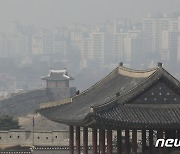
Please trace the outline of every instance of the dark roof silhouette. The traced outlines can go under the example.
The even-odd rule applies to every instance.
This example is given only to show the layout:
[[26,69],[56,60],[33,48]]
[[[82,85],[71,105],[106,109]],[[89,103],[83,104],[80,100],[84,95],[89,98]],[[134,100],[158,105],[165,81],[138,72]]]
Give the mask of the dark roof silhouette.
[[164,67],[159,66],[155,68],[142,71],[134,70],[119,66],[108,75],[97,83],[85,91],[76,96],[71,99],[71,102],[65,104],[39,109],[38,112],[46,117],[51,120],[69,125],[83,126],[92,127],[115,128],[119,127],[124,128],[132,128],[136,129],[149,128],[180,128],[180,82],[177,80],[163,68]]

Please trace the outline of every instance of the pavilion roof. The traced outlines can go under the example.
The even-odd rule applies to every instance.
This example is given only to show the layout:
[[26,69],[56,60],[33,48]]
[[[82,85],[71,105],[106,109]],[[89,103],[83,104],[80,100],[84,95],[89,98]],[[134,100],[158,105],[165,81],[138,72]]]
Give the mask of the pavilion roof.
[[[149,70],[141,71],[134,70],[119,66],[108,75],[97,83],[85,91],[78,95],[72,98],[70,102],[65,104],[39,109],[38,112],[46,117],[51,120],[62,123],[70,125],[84,126],[91,127],[95,127],[128,128],[153,128],[158,127],[169,128],[176,127],[180,128],[180,104],[179,100],[180,94],[180,82],[174,78],[174,77],[161,67],[157,67]],[[171,91],[175,92],[176,97],[178,97],[177,101],[169,103],[169,99],[167,102],[163,102],[160,97],[158,102],[150,102],[134,101],[145,93],[149,89],[155,85],[161,82],[167,84]]]
[[51,70],[53,69],[49,70],[49,74],[46,76],[40,78],[43,80],[58,81],[71,80],[74,78],[70,77],[65,69],[63,70]]

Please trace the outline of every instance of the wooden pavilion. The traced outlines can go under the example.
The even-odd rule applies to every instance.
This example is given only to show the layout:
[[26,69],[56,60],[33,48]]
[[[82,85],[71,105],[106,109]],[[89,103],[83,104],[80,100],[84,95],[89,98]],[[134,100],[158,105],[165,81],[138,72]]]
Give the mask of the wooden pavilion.
[[[69,142],[70,154],[74,154],[74,132],[76,133],[75,138],[75,149],[76,154],[80,154],[80,128],[83,128],[83,153],[88,154],[88,128],[92,128],[92,153],[95,154],[99,153],[103,154],[107,151],[108,154],[112,154],[112,131],[117,131],[117,154],[126,153],[137,153],[137,132],[141,131],[142,149],[142,153],[147,152],[151,154],[158,153],[164,153],[170,150],[159,147],[155,150],[154,143],[154,132],[157,132],[157,138],[180,138],[180,82],[176,79],[162,67],[162,63],[158,63],[158,67],[142,71],[134,70],[123,67],[122,63],[108,75],[90,88],[76,96],[72,98],[70,102],[65,104],[39,109],[38,112],[50,120],[69,125]],[[107,136],[107,149],[106,151],[105,139]],[[122,138],[125,138],[125,144],[122,143]],[[99,142],[97,139],[97,133],[99,133]],[[132,137],[130,142],[130,131]]]

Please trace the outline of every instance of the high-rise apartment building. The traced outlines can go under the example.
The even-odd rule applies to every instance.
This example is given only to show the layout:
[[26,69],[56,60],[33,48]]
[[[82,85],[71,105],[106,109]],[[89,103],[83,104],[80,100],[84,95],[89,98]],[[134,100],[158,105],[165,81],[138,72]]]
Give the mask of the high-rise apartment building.
[[0,57],[7,57],[7,40],[5,36],[6,35],[1,34],[0,37]]
[[177,54],[177,61],[180,65],[180,35],[178,35],[178,41]]
[[113,63],[119,63],[121,61],[125,61],[123,60],[124,58],[124,56],[123,55],[125,46],[123,45],[125,45],[124,42],[125,37],[127,37],[127,33],[114,33],[113,36],[113,46],[112,55]]
[[176,63],[177,59],[178,49],[178,32],[176,31],[163,31],[162,34],[162,44],[161,59],[163,60],[167,60],[171,62],[172,63]]
[[101,65],[105,64],[104,63],[104,33],[102,32],[94,32],[90,34],[91,42],[91,47],[90,58]]
[[80,69],[86,68],[88,66],[88,62],[90,58],[91,48],[91,38],[87,37],[86,38],[82,38],[81,41],[81,58],[80,65]]
[[178,32],[180,32],[180,15],[178,18]]
[[158,54],[162,46],[161,42],[162,38],[162,31],[168,30],[169,26],[169,24],[170,18],[164,17],[155,17],[149,16],[148,18],[144,19],[143,24],[143,29],[148,32],[149,41],[150,47],[150,51],[152,54],[154,53]]
[[65,41],[54,41],[53,44],[53,54],[54,54],[61,57],[61,58],[65,58],[63,57],[65,56],[67,51],[66,46],[67,46]]
[[32,37],[32,54],[35,55],[42,55],[43,53],[43,35],[40,33],[36,34],[35,33]]
[[81,59],[90,59],[91,51],[91,38],[82,38],[81,43]]
[[6,57],[17,56],[21,55],[19,56],[27,55],[28,48],[28,44],[27,37],[21,34],[18,34],[14,35],[10,34],[8,35],[1,35],[0,38],[0,57]]
[[123,56],[124,62],[129,63],[134,67],[136,64],[137,66],[144,65],[147,61],[148,53],[149,51],[148,36],[147,32],[138,30],[129,30],[126,37],[124,39],[124,47]]
[[53,52],[53,33],[50,31],[44,31],[43,34],[43,51],[44,55],[51,55]]

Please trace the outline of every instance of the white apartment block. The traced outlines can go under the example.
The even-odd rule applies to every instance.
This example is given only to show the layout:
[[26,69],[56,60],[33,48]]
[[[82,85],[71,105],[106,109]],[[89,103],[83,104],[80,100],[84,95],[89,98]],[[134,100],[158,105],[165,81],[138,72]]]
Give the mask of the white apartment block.
[[53,52],[53,33],[50,31],[44,31],[43,34],[43,54],[47,55],[51,55]]
[[139,30],[130,30],[126,33],[116,33],[114,34],[113,43],[113,60],[116,62],[122,61],[126,63],[130,63],[134,61],[135,59],[139,59],[140,60],[136,62],[140,62],[140,64],[142,60],[143,61],[145,54],[149,52],[148,36],[147,32]]
[[180,32],[180,15],[178,18],[178,32]]
[[42,55],[43,53],[43,36],[40,34],[34,34],[32,37],[32,54],[35,55]]
[[92,32],[94,33],[90,33],[91,43],[91,50],[90,55],[91,59],[96,61],[97,62],[101,65],[105,64],[104,63],[104,33],[102,32]]
[[53,53],[56,54],[60,55],[61,56],[65,56],[67,51],[67,45],[65,41],[54,41],[53,44]]
[[144,19],[143,24],[143,30],[147,31],[149,36],[150,46],[150,50],[152,53],[156,53],[159,52],[162,46],[161,42],[162,38],[162,31],[168,30],[169,26],[169,24],[170,18],[156,18],[151,17]]
[[178,40],[178,32],[176,31],[163,31],[162,34],[162,49],[160,55],[161,53],[161,59],[163,60],[167,60],[176,61],[178,53],[178,45],[179,47]]
[[178,47],[177,52],[177,60],[179,64],[180,62],[180,34],[178,37],[178,45],[177,49]]
[[0,38],[0,57],[6,57],[10,56],[9,57],[13,56],[26,55],[28,51],[28,44],[27,37],[21,34],[17,34],[15,35],[1,35]]
[[113,36],[113,45],[112,49],[113,47],[112,55],[113,57],[112,58],[114,63],[119,63],[117,62],[123,61],[123,54],[125,49],[124,49],[125,47],[124,40],[127,36],[127,33],[114,33]]

